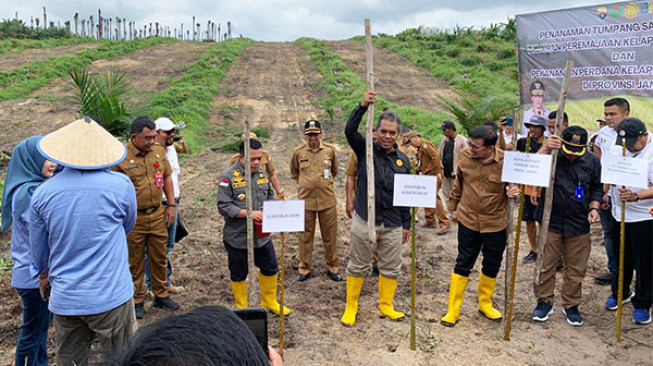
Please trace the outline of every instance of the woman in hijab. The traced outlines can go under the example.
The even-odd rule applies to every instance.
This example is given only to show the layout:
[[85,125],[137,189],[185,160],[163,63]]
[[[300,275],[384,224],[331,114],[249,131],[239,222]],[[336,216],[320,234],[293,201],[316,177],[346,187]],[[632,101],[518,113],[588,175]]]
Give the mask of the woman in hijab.
[[39,290],[39,278],[32,261],[29,244],[29,234],[28,230],[30,201],[34,190],[46,179],[52,176],[57,165],[47,159],[38,152],[37,145],[42,136],[33,136],[19,143],[14,149],[9,163],[2,198],[1,217],[2,233],[7,232],[12,227],[11,240],[11,254],[13,262],[12,277],[11,283],[21,297],[23,305],[23,321],[16,351],[15,364],[22,366],[26,365],[33,366],[48,365],[47,352],[47,343],[48,329],[51,317],[48,307],[48,302],[42,299]]

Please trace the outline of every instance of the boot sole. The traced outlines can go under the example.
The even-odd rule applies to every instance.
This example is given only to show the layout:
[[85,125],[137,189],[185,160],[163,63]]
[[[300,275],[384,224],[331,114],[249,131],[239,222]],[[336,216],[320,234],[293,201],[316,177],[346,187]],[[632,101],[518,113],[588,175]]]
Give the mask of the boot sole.
[[494,322],[500,322],[503,318],[504,317],[496,318],[496,319],[488,317],[488,316],[479,309],[480,310],[478,310],[480,314],[482,314],[485,318]]
[[386,318],[392,321],[399,322],[403,322],[406,318],[406,316],[401,317],[399,318],[393,319],[387,316],[380,315],[378,316],[382,319],[386,319]]
[[538,317],[533,316],[532,319],[532,320],[540,322],[544,322],[548,320],[550,315],[554,314],[554,309],[552,308],[545,316],[540,318]]
[[446,327],[452,328],[456,325],[458,321],[454,322],[456,323],[451,323],[443,321],[441,321],[440,324]]

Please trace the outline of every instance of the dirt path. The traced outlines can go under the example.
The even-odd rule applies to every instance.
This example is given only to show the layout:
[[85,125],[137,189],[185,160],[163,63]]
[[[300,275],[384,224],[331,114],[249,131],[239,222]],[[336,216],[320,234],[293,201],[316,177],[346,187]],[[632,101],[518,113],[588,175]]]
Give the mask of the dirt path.
[[[375,90],[386,99],[394,103],[404,106],[410,106],[435,111],[442,111],[441,103],[437,96],[439,94],[450,99],[454,95],[446,82],[430,76],[428,70],[419,67],[407,60],[386,49],[374,47],[373,51],[375,82]],[[366,56],[365,43],[348,40],[326,43],[341,57],[348,67],[358,74],[361,78],[366,79]]]
[[0,72],[6,71],[25,66],[37,61],[45,60],[52,57],[59,56],[70,53],[74,53],[86,49],[91,49],[99,47],[100,44],[94,43],[85,43],[76,45],[64,46],[49,48],[33,49],[29,49],[16,53],[6,53],[0,55]]
[[[117,69],[127,74],[127,79],[132,87],[124,102],[134,111],[143,106],[150,100],[152,94],[167,87],[173,79],[183,73],[187,66],[197,61],[210,44],[177,43],[162,45],[140,50],[113,60],[96,60],[88,69],[95,72]],[[0,150],[10,151],[16,143],[31,135],[47,133],[75,119],[77,108],[71,97],[75,90],[70,86],[69,76],[55,80],[27,97],[0,103]]]

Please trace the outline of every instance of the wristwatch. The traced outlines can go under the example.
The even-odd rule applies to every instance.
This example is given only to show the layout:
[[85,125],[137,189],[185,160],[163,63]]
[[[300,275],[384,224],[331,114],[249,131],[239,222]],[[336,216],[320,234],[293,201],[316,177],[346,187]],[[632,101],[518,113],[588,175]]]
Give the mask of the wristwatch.
[[638,193],[634,193],[635,198],[634,199],[634,200],[632,201],[637,202],[640,200],[639,194],[638,196]]

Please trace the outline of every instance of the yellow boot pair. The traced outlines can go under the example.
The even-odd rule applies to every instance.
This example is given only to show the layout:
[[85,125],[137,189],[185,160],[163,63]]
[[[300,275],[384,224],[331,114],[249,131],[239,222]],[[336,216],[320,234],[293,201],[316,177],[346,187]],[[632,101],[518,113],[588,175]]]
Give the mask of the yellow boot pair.
[[[378,288],[379,294],[379,315],[384,318],[387,317],[393,320],[400,321],[405,318],[405,314],[394,310],[393,303],[395,293],[397,285],[397,280],[380,275]],[[350,327],[355,324],[361,290],[363,281],[363,277],[346,276],[346,302],[345,311],[341,319],[342,326]]]
[[479,312],[487,318],[494,321],[499,321],[503,318],[501,312],[494,308],[492,302],[491,298],[494,292],[495,288],[496,278],[492,278],[488,277],[481,273],[479,278],[478,289],[478,308]]
[[[280,305],[277,300],[277,284],[278,274],[273,275],[269,276],[264,275],[259,272],[259,282],[261,297],[261,302],[260,306],[267,309],[275,314],[280,315]],[[283,315],[285,316],[290,314],[290,309],[284,306],[283,309]]]
[[351,327],[355,324],[358,307],[359,299],[363,281],[363,277],[346,276],[346,304],[344,313],[341,318],[341,322],[343,326],[347,327]]
[[232,290],[234,295],[235,307],[238,309],[243,309],[248,307],[247,281],[231,281]]

